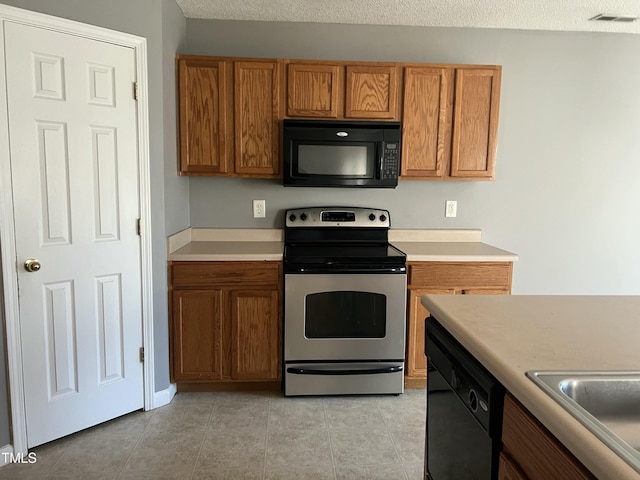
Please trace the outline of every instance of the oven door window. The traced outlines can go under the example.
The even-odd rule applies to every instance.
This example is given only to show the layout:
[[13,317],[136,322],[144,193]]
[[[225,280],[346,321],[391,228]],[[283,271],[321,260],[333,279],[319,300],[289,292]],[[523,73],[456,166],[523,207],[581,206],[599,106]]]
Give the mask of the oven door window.
[[335,291],[310,294],[305,297],[305,337],[310,339],[333,338],[384,338],[386,334],[386,317],[387,311],[386,296],[382,294],[356,291]]

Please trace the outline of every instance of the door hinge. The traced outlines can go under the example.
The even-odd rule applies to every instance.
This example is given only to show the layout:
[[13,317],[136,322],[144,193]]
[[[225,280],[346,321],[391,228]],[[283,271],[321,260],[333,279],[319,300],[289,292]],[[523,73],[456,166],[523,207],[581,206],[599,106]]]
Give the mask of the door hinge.
[[140,347],[139,354],[140,358],[140,362],[143,363],[144,363],[144,347]]
[[139,86],[138,82],[134,82],[133,85],[133,96],[136,101],[138,100],[139,94]]
[[141,236],[141,218],[138,218],[137,220],[136,227],[136,231],[138,236]]

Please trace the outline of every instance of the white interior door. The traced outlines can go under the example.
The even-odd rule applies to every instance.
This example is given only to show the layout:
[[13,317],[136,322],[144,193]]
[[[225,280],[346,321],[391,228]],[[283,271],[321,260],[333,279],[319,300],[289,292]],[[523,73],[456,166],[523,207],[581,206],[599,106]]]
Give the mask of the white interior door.
[[[138,356],[142,341],[141,268],[140,239],[136,231],[139,213],[136,103],[133,94],[136,66],[134,49],[26,25],[7,23],[5,33],[10,148],[19,293],[20,325],[28,447],[38,445],[143,407],[143,367]],[[29,273],[22,265],[29,257],[39,260],[40,270]]]

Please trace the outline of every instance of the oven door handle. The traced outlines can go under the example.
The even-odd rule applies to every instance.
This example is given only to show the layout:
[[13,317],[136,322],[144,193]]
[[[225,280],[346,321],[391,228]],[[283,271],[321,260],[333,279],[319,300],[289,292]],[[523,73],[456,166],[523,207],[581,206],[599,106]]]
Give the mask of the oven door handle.
[[397,365],[395,366],[388,366],[379,368],[363,369],[320,369],[308,368],[290,367],[285,371],[288,373],[302,375],[354,375],[377,374],[394,373],[403,371],[403,365]]
[[406,266],[386,266],[370,268],[364,268],[358,265],[347,265],[335,268],[331,267],[332,263],[328,262],[326,265],[316,266],[293,266],[285,265],[285,274],[290,273],[315,274],[398,274],[402,274],[406,273]]

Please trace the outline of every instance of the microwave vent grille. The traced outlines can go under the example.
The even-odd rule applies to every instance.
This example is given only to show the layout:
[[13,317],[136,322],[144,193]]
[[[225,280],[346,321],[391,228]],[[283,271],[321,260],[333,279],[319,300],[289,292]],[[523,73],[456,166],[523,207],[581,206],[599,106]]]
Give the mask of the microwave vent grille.
[[628,23],[636,21],[639,17],[628,16],[624,16],[612,14],[599,14],[589,19],[591,21],[595,21],[618,22],[624,22]]

